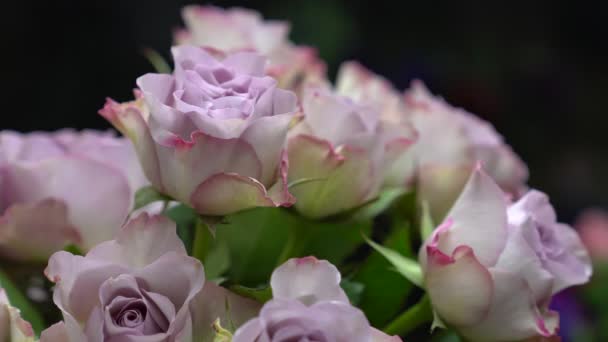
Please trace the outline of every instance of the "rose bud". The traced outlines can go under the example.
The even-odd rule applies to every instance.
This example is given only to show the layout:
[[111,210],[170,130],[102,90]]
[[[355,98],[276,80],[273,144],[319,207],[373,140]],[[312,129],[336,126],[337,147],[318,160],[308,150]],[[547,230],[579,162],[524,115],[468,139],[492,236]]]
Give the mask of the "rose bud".
[[591,267],[588,254],[575,231],[569,226],[556,222],[556,215],[548,200],[547,196],[535,190],[531,190],[515,203],[508,203],[505,195],[495,181],[478,166],[443,222],[421,248],[419,256],[424,272],[424,282],[434,309],[439,319],[455,329],[469,341],[519,341],[537,338],[552,338],[558,329],[558,314],[547,309],[552,296],[565,288],[587,282],[591,274]]

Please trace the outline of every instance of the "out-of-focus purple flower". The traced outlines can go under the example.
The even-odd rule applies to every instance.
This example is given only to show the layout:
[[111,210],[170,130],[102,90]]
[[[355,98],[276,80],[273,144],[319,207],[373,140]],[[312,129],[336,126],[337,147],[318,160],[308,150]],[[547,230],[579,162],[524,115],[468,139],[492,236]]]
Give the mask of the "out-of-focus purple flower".
[[150,217],[144,213],[126,224],[118,234],[116,239],[99,244],[83,257],[64,252],[57,252],[50,259],[45,275],[56,284],[53,297],[55,304],[62,310],[66,333],[72,341],[191,341],[193,335],[192,318],[190,303],[203,287],[204,279],[203,268],[199,261],[188,256],[184,247],[175,230],[175,225],[163,216]]
[[326,261],[320,261],[313,257],[307,257],[299,259],[291,259],[274,271],[271,278],[271,284],[274,298],[263,306],[258,317],[251,320],[236,331],[233,338],[233,342],[246,342],[265,341],[274,342],[290,340],[297,341],[324,341],[349,342],[353,341],[370,342],[396,342],[401,341],[399,337],[392,337],[372,328],[362,312],[350,304],[344,292],[340,287],[341,276],[335,267]]
[[413,162],[416,167],[418,179],[417,189],[421,199],[429,203],[432,214],[436,221],[441,220],[459,195],[471,171],[479,160],[483,162],[485,168],[503,190],[516,197],[524,190],[528,174],[527,167],[503,140],[502,138],[489,123],[461,109],[453,107],[443,100],[432,95],[420,81],[415,81],[404,96],[409,109],[407,115],[420,136],[413,149]]
[[295,94],[278,88],[275,80],[264,73],[266,59],[257,53],[243,52],[217,57],[199,47],[181,46],[173,48],[175,70],[173,74],[146,74],[136,81],[145,99],[145,107],[129,103],[121,105],[109,100],[100,113],[133,142],[146,175],[150,181],[159,191],[193,207],[201,214],[222,215],[258,206],[289,206],[295,201],[286,188],[287,161],[283,159],[282,150],[289,125],[297,110]]
[[227,52],[247,50],[254,50],[269,58],[268,72],[278,80],[281,87],[299,92],[306,84],[325,83],[326,66],[318,57],[315,49],[307,46],[296,46],[288,40],[289,24],[282,21],[264,21],[258,12],[241,8],[224,9],[211,6],[190,5],[183,8],[182,16],[187,28],[176,31],[174,39],[177,44],[183,44],[207,47]]
[[9,131],[0,132],[0,231],[0,254],[19,259],[46,260],[54,252],[61,249],[68,243],[74,243],[85,251],[102,241],[111,239],[115,232],[114,227],[121,227],[132,208],[135,191],[147,183],[130,142],[123,138],[118,138],[108,132],[62,130],[54,133],[36,132],[25,134]]
[[472,341],[518,341],[530,338],[549,338],[555,335],[558,325],[558,314],[547,310],[552,295],[570,286],[587,282],[591,274],[591,265],[586,251],[575,231],[569,226],[556,222],[555,213],[545,195],[533,189],[516,202],[509,205],[502,190],[481,168],[477,167],[461,194],[443,222],[421,248],[419,258],[425,274],[425,284],[434,308],[440,319]]

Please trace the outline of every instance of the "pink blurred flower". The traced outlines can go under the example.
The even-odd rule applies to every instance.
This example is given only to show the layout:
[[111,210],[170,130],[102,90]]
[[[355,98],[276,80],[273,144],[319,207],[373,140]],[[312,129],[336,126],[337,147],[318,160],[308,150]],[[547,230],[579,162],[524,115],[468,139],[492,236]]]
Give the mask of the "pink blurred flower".
[[224,9],[211,6],[190,5],[183,8],[182,16],[187,28],[176,31],[174,39],[177,44],[184,45],[194,45],[208,47],[227,52],[231,52],[243,50],[254,50],[268,57],[270,62],[268,72],[278,80],[280,87],[293,90],[298,92],[307,84],[325,82],[325,65],[318,57],[315,49],[307,46],[296,46],[288,40],[289,24],[285,22],[272,20],[266,21],[255,11],[239,8]]
[[603,262],[608,261],[608,214],[606,211],[599,209],[587,209],[578,217],[575,223],[575,226],[579,233],[583,242],[589,251],[592,259]]
[[459,195],[471,171],[477,161],[482,161],[487,171],[503,190],[517,197],[524,189],[528,174],[527,167],[489,123],[461,109],[453,107],[443,100],[432,95],[421,82],[415,81],[404,96],[409,109],[407,115],[418,132],[419,138],[413,149],[413,162],[416,166],[418,177],[418,193],[421,199],[429,203],[433,216],[437,221],[441,220]]
[[371,327],[363,313],[358,309],[350,304],[346,295],[340,286],[341,276],[337,268],[325,260],[318,260],[312,256],[298,259],[289,260],[273,272],[271,279],[271,285],[274,298],[263,306],[258,317],[251,320],[238,329],[234,335],[233,342],[276,341],[294,340],[301,341],[325,341],[348,342],[362,341],[369,342],[397,342],[402,340],[398,337],[387,335]]
[[25,134],[9,131],[0,132],[0,214],[0,253],[14,258],[45,260],[54,252],[61,249],[68,243],[73,243],[86,251],[99,242],[111,239],[114,233],[113,227],[122,226],[132,208],[135,191],[146,183],[132,146],[128,140],[116,137],[111,133],[88,131],[79,132],[65,130],[52,133],[37,132]]
[[100,113],[133,142],[144,170],[149,180],[159,191],[193,207],[203,215],[223,215],[258,206],[290,206],[294,200],[287,190],[285,180],[287,163],[281,154],[289,125],[297,110],[295,94],[278,88],[276,81],[264,73],[265,58],[255,53],[243,52],[215,57],[202,48],[182,46],[172,49],[176,66],[174,74],[146,74],[136,81],[145,99],[145,108],[132,103],[119,104],[109,100]]
[[508,204],[502,190],[479,166],[473,173],[461,194],[443,222],[421,248],[419,257],[425,273],[425,286],[438,317],[472,341],[516,341],[538,337],[551,337],[556,333],[558,326],[558,314],[547,309],[551,296],[565,288],[587,282],[591,275],[591,265],[586,251],[575,231],[569,226],[556,222],[555,212],[549,203],[547,196],[535,190],[530,191],[515,203]]

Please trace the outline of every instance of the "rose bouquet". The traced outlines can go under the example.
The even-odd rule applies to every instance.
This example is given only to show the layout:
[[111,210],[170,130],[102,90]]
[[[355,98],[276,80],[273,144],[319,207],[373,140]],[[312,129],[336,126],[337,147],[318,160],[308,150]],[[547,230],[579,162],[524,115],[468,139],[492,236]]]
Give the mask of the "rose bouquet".
[[[134,99],[122,103],[109,99],[99,113],[125,137],[97,131],[0,132],[0,315],[0,341],[232,341],[236,342],[448,340],[477,341],[559,341],[559,314],[549,309],[552,296],[569,287],[586,283],[592,274],[589,257],[575,230],[559,222],[546,194],[526,187],[528,169],[489,123],[434,96],[419,80],[401,94],[386,80],[355,62],[344,62],[333,85],[326,77],[324,64],[312,49],[289,42],[287,23],[267,21],[249,10],[191,6],[182,10],[186,28],[175,33],[172,70],[156,60],[158,71],[137,78]],[[52,306],[44,297],[52,289]]]

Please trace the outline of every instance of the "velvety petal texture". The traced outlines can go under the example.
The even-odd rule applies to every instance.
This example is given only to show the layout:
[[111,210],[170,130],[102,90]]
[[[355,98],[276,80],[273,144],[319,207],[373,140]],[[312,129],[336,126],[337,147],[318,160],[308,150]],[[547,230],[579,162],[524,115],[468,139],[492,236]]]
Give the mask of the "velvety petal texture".
[[287,150],[290,167],[288,178],[291,191],[298,200],[295,205],[299,212],[308,217],[319,218],[330,216],[355,208],[377,197],[378,193],[387,185],[385,170],[390,169],[401,156],[409,152],[409,147],[415,138],[409,126],[398,124],[389,124],[382,119],[379,106],[374,103],[359,103],[348,97],[342,96],[323,88],[308,88],[302,101],[304,119],[290,131]]
[[[145,108],[132,103],[119,104],[109,100],[100,113],[133,142],[146,176],[159,191],[181,202],[189,204],[203,215],[223,215],[258,206],[290,206],[295,199],[285,190],[276,196],[269,191],[274,185],[286,182],[282,152],[288,128],[297,109],[295,93],[277,88],[277,81],[265,74],[266,58],[251,52],[237,52],[226,55],[191,46],[180,46],[172,49],[175,62],[174,74],[147,74],[136,80],[145,100]],[[143,114],[149,109],[149,116]]]
[[20,311],[16,308],[12,306],[9,302],[4,289],[0,288],[0,341],[5,342],[32,342],[36,341],[35,335],[30,323],[22,319],[20,315]]
[[289,260],[274,271],[271,277],[271,285],[273,292],[273,298],[262,307],[258,317],[251,319],[236,331],[233,338],[233,342],[251,342],[266,341],[270,342],[291,341],[328,341],[342,342],[353,341],[370,342],[374,341],[391,342],[402,341],[399,337],[387,335],[371,327],[363,312],[350,304],[344,292],[339,285],[341,277],[336,267],[324,260],[319,260],[311,256],[303,258]]
[[135,192],[147,183],[137,159],[132,144],[126,139],[117,137],[110,132],[85,131],[79,132],[67,129],[51,133],[34,132],[25,134],[9,131],[0,131],[0,254],[22,260],[46,260],[54,252],[70,244],[75,244],[82,250],[87,251],[98,243],[112,238],[116,228],[123,224],[131,211]]
[[326,70],[325,65],[318,57],[315,49],[305,46],[296,46],[288,40],[289,24],[285,22],[272,20],[264,21],[258,12],[241,8],[232,8],[226,9],[210,6],[189,5],[182,10],[182,15],[186,28],[175,31],[174,40],[179,45],[191,45],[208,47],[227,52],[247,50],[254,50],[268,57],[270,62],[266,70],[278,80],[281,87],[293,90],[299,93],[305,85],[324,82]]
[[482,161],[486,170],[503,190],[517,197],[524,189],[528,174],[527,167],[489,123],[462,109],[453,107],[442,99],[432,95],[420,81],[414,81],[411,86],[405,93],[405,100],[407,108],[406,115],[418,133],[418,140],[413,149],[411,162],[416,166],[418,191],[420,199],[429,203],[435,221],[441,221],[454,202],[465,185],[468,175],[474,168],[477,161]]
[[190,303],[203,287],[204,281],[203,268],[199,261],[188,256],[182,243],[176,233],[175,224],[162,216],[148,216],[145,212],[126,224],[118,233],[115,239],[99,244],[83,257],[64,252],[58,252],[53,255],[45,272],[48,278],[56,284],[53,297],[55,304],[61,309],[64,318],[65,332],[71,341],[193,341]]
[[557,222],[555,212],[549,203],[547,196],[535,190],[531,190],[514,203],[509,203],[507,197],[493,179],[478,164],[445,220],[431,235],[420,250],[419,257],[425,276],[425,285],[434,308],[440,319],[471,341],[520,341],[555,337],[559,325],[557,313],[551,312],[548,308],[552,295],[567,287],[587,282],[592,273],[589,257],[576,232],[568,226]]

